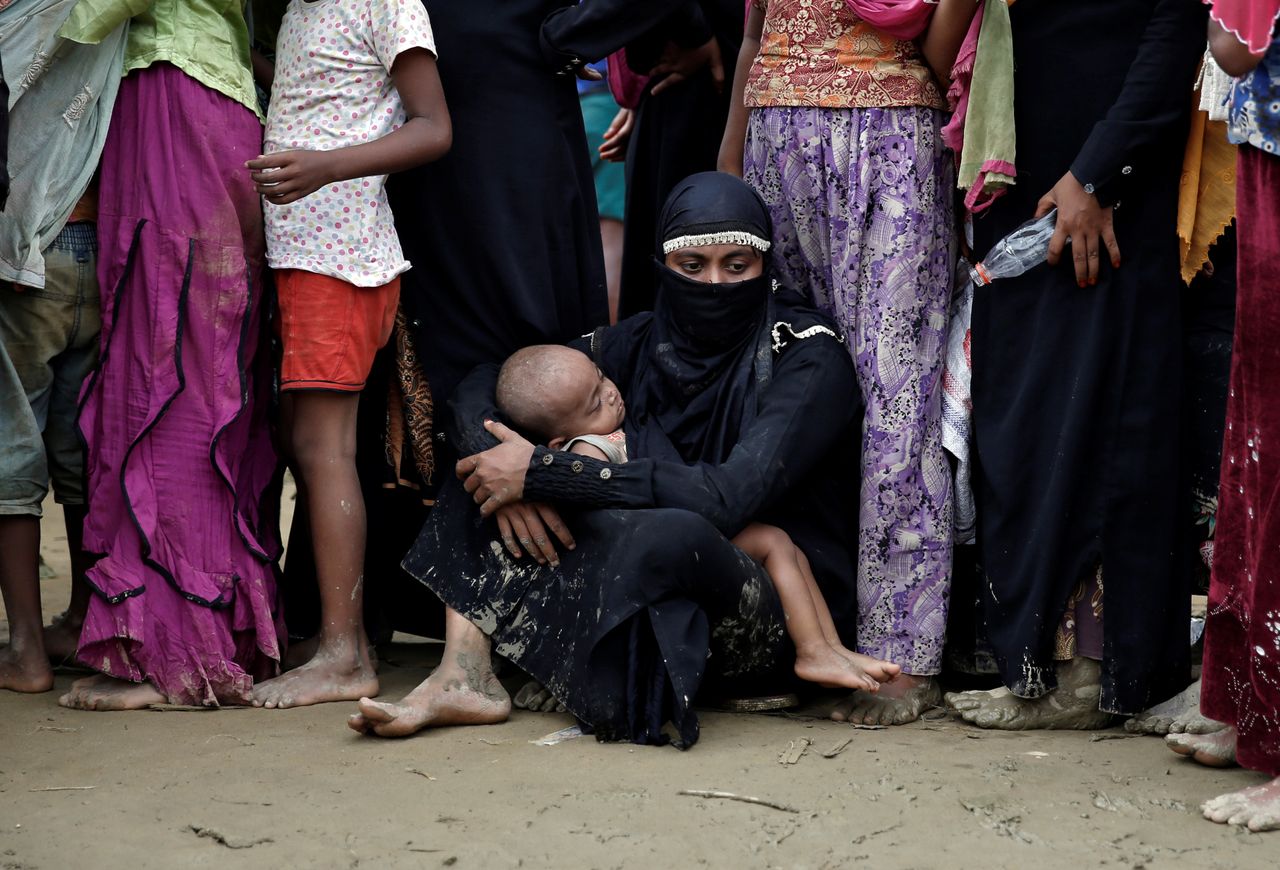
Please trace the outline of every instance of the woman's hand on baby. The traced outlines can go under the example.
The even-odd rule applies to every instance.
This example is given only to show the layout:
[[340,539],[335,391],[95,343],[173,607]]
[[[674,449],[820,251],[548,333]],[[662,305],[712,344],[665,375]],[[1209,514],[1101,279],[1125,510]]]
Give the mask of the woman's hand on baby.
[[291,150],[261,156],[246,163],[257,190],[270,204],[283,205],[294,202],[337,180],[333,164],[332,153],[323,151]]
[[520,559],[526,551],[541,565],[549,564],[555,567],[559,567],[559,557],[552,536],[566,548],[572,550],[577,544],[555,508],[547,504],[521,502],[498,508],[495,517],[503,545],[514,558]]
[[455,468],[456,475],[463,481],[466,490],[480,507],[482,516],[491,516],[499,507],[521,501],[525,477],[534,450],[534,445],[501,423],[489,420],[484,424],[487,431],[500,440],[500,444],[485,451],[459,460]]

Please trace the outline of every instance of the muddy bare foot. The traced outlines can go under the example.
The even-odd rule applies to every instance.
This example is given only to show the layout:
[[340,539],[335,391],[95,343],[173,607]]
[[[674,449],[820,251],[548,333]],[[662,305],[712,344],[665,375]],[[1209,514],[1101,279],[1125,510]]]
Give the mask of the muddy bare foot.
[[529,681],[518,690],[513,700],[513,704],[517,708],[537,712],[544,712],[565,713],[566,709],[551,692],[535,681]]
[[[320,645],[320,639],[318,635],[289,645],[283,658],[281,664],[282,671],[290,671],[301,667],[309,662],[315,657]],[[375,645],[369,644],[366,649],[368,659],[375,673],[379,671],[379,662]]]
[[362,642],[354,647],[331,649],[319,646],[313,656],[306,664],[255,686],[252,693],[253,706],[271,709],[281,709],[329,702],[350,701],[377,694],[379,686],[375,668],[369,658],[367,644]]
[[1253,832],[1280,830],[1280,776],[1265,784],[1222,795],[1205,802],[1201,808],[1205,817],[1211,821],[1244,827]]
[[1205,717],[1199,711],[1201,691],[1201,683],[1197,681],[1182,692],[1130,719],[1125,724],[1125,730],[1131,733],[1161,735],[1173,733],[1206,734],[1223,729],[1225,724]]
[[1236,745],[1237,735],[1235,729],[1225,725],[1221,730],[1205,734],[1171,734],[1166,736],[1166,745],[1177,754],[1189,757],[1201,764],[1212,767],[1230,767],[1236,764]]
[[860,667],[825,641],[797,648],[794,673],[802,680],[830,688],[846,688],[871,692],[878,692],[881,683],[868,674]]
[[1059,688],[1045,696],[1034,699],[1020,698],[1005,688],[988,691],[972,691],[947,694],[946,701],[948,707],[966,721],[979,727],[1000,730],[1033,730],[1037,729],[1090,730],[1107,727],[1112,722],[1112,716],[1098,709],[1101,692],[1101,667],[1099,662],[1080,657],[1058,665]]
[[836,721],[846,721],[853,724],[882,725],[899,725],[916,721],[924,711],[941,703],[941,691],[934,677],[922,677],[899,673],[896,677],[880,685],[878,693],[874,695],[857,691],[834,709],[829,717]]
[[26,693],[40,693],[48,691],[53,688],[53,672],[46,657],[40,654],[20,654],[11,647],[0,648],[0,689]]
[[421,684],[398,703],[382,702],[363,697],[358,701],[359,713],[348,718],[348,726],[358,732],[385,737],[405,737],[425,728],[458,725],[494,724],[505,721],[510,715],[511,700],[493,673],[486,656],[468,652],[460,652],[446,660]]
[[143,709],[152,704],[165,703],[167,698],[148,682],[136,683],[98,674],[74,682],[70,690],[59,698],[58,704],[68,708],[95,711],[118,711]]
[[287,672],[298,668],[306,664],[314,657],[319,645],[319,636],[317,635],[300,641],[289,644],[281,661],[281,670]]
[[82,625],[82,620],[72,621],[65,612],[53,618],[50,624],[43,629],[43,640],[47,657],[55,667],[66,664],[74,664]]

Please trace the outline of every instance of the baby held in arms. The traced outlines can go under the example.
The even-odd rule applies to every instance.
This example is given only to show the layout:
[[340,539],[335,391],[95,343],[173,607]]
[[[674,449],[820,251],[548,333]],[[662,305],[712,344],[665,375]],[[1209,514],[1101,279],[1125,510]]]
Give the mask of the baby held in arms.
[[[554,450],[563,450],[619,465],[628,461],[623,427],[626,406],[615,384],[582,352],[563,346],[538,344],[513,353],[500,370],[496,393],[498,408],[525,434]],[[840,641],[828,608],[805,557],[781,528],[753,522],[733,539],[733,543],[765,569],[778,593],[797,654],[795,673],[804,680],[826,686],[875,691],[899,672],[899,666],[848,650]]]

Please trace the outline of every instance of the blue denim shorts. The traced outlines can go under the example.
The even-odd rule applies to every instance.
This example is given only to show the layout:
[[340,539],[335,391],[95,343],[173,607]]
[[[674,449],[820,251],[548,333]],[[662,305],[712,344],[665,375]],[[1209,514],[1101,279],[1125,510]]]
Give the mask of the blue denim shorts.
[[80,387],[97,363],[101,325],[100,297],[96,274],[97,254],[95,226],[91,223],[69,223],[45,251],[46,287],[39,289],[0,282],[0,443],[6,446],[0,453],[0,515],[41,515],[41,505],[52,483],[55,499],[64,504],[84,503],[84,453],[76,422]]

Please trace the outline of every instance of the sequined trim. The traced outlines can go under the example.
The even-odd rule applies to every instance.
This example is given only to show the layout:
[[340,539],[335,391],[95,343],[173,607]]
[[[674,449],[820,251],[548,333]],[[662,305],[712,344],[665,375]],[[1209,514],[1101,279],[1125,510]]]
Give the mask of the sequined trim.
[[683,248],[730,244],[749,246],[762,252],[767,252],[771,246],[771,242],[756,235],[745,231],[727,231],[723,232],[680,236],[663,242],[663,254],[668,254]]
[[777,322],[773,327],[771,332],[773,341],[772,348],[775,352],[780,351],[788,342],[782,338],[781,330],[785,329],[795,339],[803,340],[818,335],[828,335],[843,344],[844,339],[831,329],[822,325],[816,325],[797,331],[788,322]]

